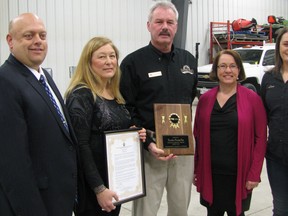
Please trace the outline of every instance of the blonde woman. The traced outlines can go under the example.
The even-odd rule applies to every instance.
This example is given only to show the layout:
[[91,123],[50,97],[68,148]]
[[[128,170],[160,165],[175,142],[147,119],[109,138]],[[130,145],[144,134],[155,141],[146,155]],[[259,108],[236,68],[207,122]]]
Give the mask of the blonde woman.
[[[119,215],[120,210],[120,206],[113,206],[112,199],[119,200],[117,195],[114,191],[107,189],[107,173],[103,135],[103,131],[125,129],[131,127],[131,118],[129,113],[125,107],[125,102],[119,91],[120,70],[118,63],[119,54],[118,50],[109,38],[101,37],[94,37],[84,47],[74,75],[65,95],[66,99],[66,103],[77,138],[79,145],[81,165],[82,165],[85,178],[85,197],[80,192],[79,197],[80,207],[84,204],[84,208],[78,209],[76,215],[80,216],[111,215]],[[145,141],[146,135],[145,129],[141,129],[139,132],[141,140]],[[82,185],[79,186],[81,191]]]

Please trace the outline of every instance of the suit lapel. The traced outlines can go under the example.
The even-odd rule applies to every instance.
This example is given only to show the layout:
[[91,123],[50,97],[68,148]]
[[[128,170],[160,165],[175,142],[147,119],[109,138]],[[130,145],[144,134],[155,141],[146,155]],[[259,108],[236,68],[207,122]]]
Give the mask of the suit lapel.
[[[27,82],[36,90],[43,99],[49,108],[51,112],[56,120],[60,128],[70,141],[74,143],[71,139],[70,135],[67,131],[62,122],[55,108],[45,90],[41,84],[27,67],[17,60],[14,56],[10,54],[8,61],[17,67],[19,67],[22,75],[26,78]],[[49,84],[54,92],[60,103],[63,109],[64,114],[66,119],[67,117],[67,111],[65,111],[65,108],[62,97],[56,86],[54,82],[48,73],[48,72],[43,69],[44,72]]]
[[[53,104],[50,99],[45,90],[41,84],[30,71],[31,75],[28,75],[26,80],[39,94],[43,99],[49,108],[51,112],[58,124],[61,129],[65,134],[69,140],[71,140],[70,136],[63,124],[58,113],[57,112]],[[61,106],[63,107],[62,103],[63,104],[62,100],[63,99],[59,98],[59,94],[57,95],[55,90],[55,86],[54,88],[51,87],[55,93],[57,97],[60,102]],[[47,76],[46,73],[45,75]],[[49,84],[50,86],[50,83]],[[60,96],[61,97],[61,94]]]

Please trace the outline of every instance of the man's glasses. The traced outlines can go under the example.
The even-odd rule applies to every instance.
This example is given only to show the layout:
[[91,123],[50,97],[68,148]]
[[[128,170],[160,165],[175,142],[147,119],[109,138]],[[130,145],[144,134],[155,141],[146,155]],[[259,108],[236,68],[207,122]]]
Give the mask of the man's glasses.
[[229,66],[225,64],[220,64],[222,65],[216,66],[222,71],[226,71],[228,67],[229,67],[231,71],[236,71],[238,68],[238,66],[234,64],[229,65]]

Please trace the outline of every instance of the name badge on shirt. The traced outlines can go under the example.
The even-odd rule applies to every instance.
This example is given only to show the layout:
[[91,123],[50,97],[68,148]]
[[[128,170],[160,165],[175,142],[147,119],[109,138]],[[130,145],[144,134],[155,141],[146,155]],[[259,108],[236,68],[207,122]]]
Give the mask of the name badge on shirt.
[[157,72],[152,72],[148,73],[148,77],[150,78],[155,77],[162,76],[162,72],[160,71],[155,71]]

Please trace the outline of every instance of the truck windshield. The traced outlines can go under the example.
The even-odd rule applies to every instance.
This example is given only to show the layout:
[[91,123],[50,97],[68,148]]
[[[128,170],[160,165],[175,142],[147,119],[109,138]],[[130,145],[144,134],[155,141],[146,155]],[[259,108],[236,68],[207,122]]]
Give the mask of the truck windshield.
[[258,64],[259,64],[263,50],[258,50],[248,49],[250,50],[244,49],[246,50],[234,50],[237,51],[239,53],[243,62],[243,63]]

